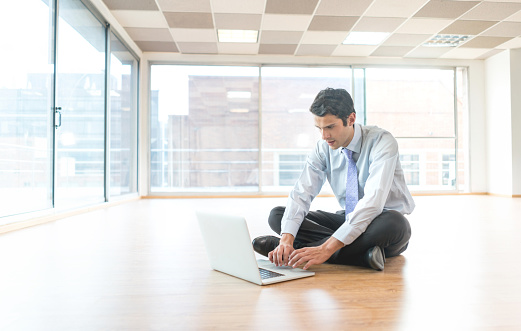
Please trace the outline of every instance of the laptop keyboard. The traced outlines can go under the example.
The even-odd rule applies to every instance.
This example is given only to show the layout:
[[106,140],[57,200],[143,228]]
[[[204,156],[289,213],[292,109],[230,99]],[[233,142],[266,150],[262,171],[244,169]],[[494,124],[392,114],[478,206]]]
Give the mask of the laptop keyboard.
[[279,273],[268,270],[267,269],[259,268],[260,274],[261,275],[261,279],[266,279],[283,276],[285,275]]

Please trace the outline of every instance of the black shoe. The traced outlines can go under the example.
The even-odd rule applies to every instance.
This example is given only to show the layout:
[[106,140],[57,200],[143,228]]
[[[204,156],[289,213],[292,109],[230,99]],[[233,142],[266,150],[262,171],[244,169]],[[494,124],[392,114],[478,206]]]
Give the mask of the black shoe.
[[385,254],[383,250],[378,246],[374,246],[367,251],[364,256],[365,261],[369,267],[373,269],[378,271],[382,271],[384,269],[385,259]]
[[268,257],[268,253],[272,251],[279,245],[280,239],[280,238],[273,236],[262,236],[254,239],[252,242],[253,247],[256,252],[264,256]]

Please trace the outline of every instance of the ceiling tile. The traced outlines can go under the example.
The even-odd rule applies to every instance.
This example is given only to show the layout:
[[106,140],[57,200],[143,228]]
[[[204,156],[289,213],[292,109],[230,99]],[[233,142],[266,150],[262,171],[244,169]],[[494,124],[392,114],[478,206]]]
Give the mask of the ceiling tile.
[[197,42],[178,42],[177,44],[181,53],[188,54],[216,54],[217,52],[217,43]]
[[164,12],[164,15],[168,23],[169,27],[174,28],[200,28],[205,29],[214,27],[213,23],[212,14],[208,13],[188,13],[168,12]]
[[392,34],[381,46],[416,46],[422,44],[426,41],[432,37],[432,34]]
[[458,20],[453,23],[441,31],[440,34],[452,34],[473,35],[477,35],[497,23],[497,22],[488,21],[466,20]]
[[454,19],[459,17],[472,8],[480,3],[480,1],[453,1],[435,0],[430,1],[413,16],[416,17],[441,18],[452,18]]
[[211,5],[214,13],[233,13],[256,14],[263,14],[264,12],[266,0],[250,0],[246,1],[242,0],[211,0]]
[[210,0],[192,0],[188,1],[182,0],[157,0],[160,7],[162,11],[169,12],[205,12],[210,13],[212,9],[211,10]]
[[353,57],[357,56],[360,57],[369,56],[377,47],[378,46],[358,45],[339,45],[332,54],[332,56],[348,56]]
[[348,34],[348,32],[317,31],[316,31],[308,31],[304,33],[301,42],[303,44],[308,44],[312,45],[317,44],[333,44],[337,45],[343,42]]
[[370,32],[392,32],[405,21],[405,19],[399,18],[380,18],[366,17],[362,17],[358,23],[357,23],[353,29],[353,31]]
[[521,35],[521,22],[501,22],[487,30],[481,34],[482,36],[511,37],[516,37]]
[[345,17],[337,16],[315,16],[311,22],[309,26],[308,30],[315,31],[348,31],[351,29],[358,19],[358,17],[354,17],[344,16]]
[[179,52],[174,42],[170,42],[150,41],[135,41],[137,46],[144,52]]
[[519,12],[518,12],[505,19],[505,21],[520,22],[521,22],[521,11]]
[[521,3],[503,3],[483,2],[466,13],[459,19],[468,20],[489,20],[487,21],[495,20],[499,21],[504,19],[508,17],[521,10]]
[[277,44],[260,44],[259,47],[259,54],[272,54],[289,55],[293,55],[298,45],[296,44],[289,44],[285,45]]
[[133,28],[129,27],[125,29],[131,38],[135,41],[168,41],[173,42],[172,36],[168,28]]
[[319,0],[267,0],[266,6],[265,13],[276,14],[312,14],[315,10],[315,8]]
[[476,57],[475,59],[484,60],[488,58],[497,54],[501,53],[503,50],[498,49],[494,49],[481,55],[481,56]]
[[296,55],[303,56],[330,56],[335,49],[336,49],[337,45],[315,45],[301,44],[298,49],[296,53]]
[[521,37],[516,37],[518,38],[514,38],[508,41],[503,44],[497,46],[498,49],[512,49],[521,48]]
[[479,48],[464,48],[458,47],[440,56],[440,58],[455,59],[474,59],[490,51],[490,49],[486,48],[483,49]]
[[132,27],[155,28],[168,28],[168,25],[163,14],[159,11],[145,11],[123,10],[114,10],[111,12],[118,21],[123,27]]
[[414,49],[414,47],[410,47],[388,46],[380,46],[371,54],[371,56],[388,57],[402,57],[409,52]]
[[460,46],[458,47],[463,48],[493,48],[506,42],[509,40],[514,39],[510,37],[487,37],[477,36],[466,42]]
[[259,45],[258,43],[218,43],[217,45],[219,54],[242,54],[253,55],[258,53]]
[[173,37],[176,42],[217,42],[217,37],[216,33],[214,29],[182,29],[172,28],[170,30]]
[[371,17],[398,17],[407,18],[411,16],[418,11],[418,9],[428,2],[428,0],[409,0],[405,1],[387,0],[375,0],[368,10],[364,15]]
[[450,24],[453,20],[443,19],[439,19],[417,18],[413,18],[408,20],[396,30],[397,33],[418,34],[437,34],[441,30]]
[[227,29],[250,30],[260,30],[262,15],[254,14],[214,14],[215,24],[216,29]]
[[405,55],[406,58],[439,58],[439,57],[447,52],[453,48],[449,47],[428,47],[420,46]]
[[265,30],[293,31],[306,31],[313,16],[310,15],[283,15],[269,14],[265,14],[263,18],[262,25],[262,29]]
[[262,31],[260,38],[260,42],[263,44],[298,44],[302,37],[303,33],[298,31]]
[[316,12],[317,15],[336,16],[361,16],[371,4],[374,0],[352,0],[348,1],[344,0],[321,0]]
[[[486,58],[499,49],[521,48],[521,0],[402,0],[189,0],[100,0],[105,2],[108,8],[134,41],[146,52],[156,51],[207,54],[270,54],[328,56],[384,56],[414,58]],[[259,43],[218,43],[216,29],[236,29],[259,30]],[[371,32],[393,32],[380,46],[354,45],[343,45],[342,42],[350,31]],[[474,37],[465,44],[452,48],[426,47],[420,46],[435,34],[466,34]]]
[[156,4],[155,0],[102,0],[107,6],[110,10],[159,10]]

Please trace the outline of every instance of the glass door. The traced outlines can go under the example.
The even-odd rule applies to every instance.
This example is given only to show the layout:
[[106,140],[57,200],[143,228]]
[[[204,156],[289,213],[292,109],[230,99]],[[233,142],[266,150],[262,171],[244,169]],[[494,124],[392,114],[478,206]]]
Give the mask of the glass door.
[[52,1],[49,6],[46,1],[36,0],[0,1],[0,31],[2,31],[2,49],[0,56],[0,225],[6,224],[5,216],[44,210],[52,208],[52,162],[53,158],[52,93],[54,65],[52,55],[53,39],[48,37],[52,35]]
[[105,52],[105,26],[78,0],[58,0],[57,60],[55,114],[56,137],[55,174],[55,207],[62,209],[88,205],[105,201],[104,181],[105,181]]

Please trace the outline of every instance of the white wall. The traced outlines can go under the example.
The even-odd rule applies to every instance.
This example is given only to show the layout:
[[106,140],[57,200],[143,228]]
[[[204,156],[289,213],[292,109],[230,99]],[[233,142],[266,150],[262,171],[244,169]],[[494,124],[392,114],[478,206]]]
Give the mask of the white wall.
[[511,67],[510,65],[511,55],[509,51],[505,51],[490,58],[485,61],[485,70],[486,110],[486,128],[483,133],[486,137],[487,141],[486,146],[487,153],[488,177],[488,192],[493,194],[508,195],[512,195],[512,145],[511,114],[512,101],[511,86]]
[[478,193],[488,192],[487,173],[488,175],[487,154],[486,144],[487,142],[485,133],[486,131],[486,105],[485,84],[486,78],[485,69],[483,61],[473,61],[469,66],[469,121],[468,125],[469,153],[468,167],[469,175],[469,192]]
[[510,68],[511,76],[511,87],[512,101],[511,114],[512,154],[512,195],[521,195],[521,49],[510,50],[511,56],[511,70]]

